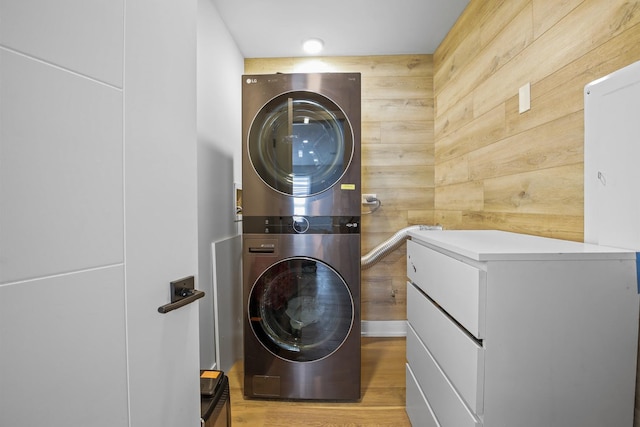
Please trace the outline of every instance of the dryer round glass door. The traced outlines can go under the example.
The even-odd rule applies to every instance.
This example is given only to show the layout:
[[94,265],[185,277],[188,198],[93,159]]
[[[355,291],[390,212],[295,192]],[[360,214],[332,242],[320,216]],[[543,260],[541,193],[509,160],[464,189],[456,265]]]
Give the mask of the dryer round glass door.
[[323,262],[309,258],[296,257],[281,261],[273,265],[264,272],[254,284],[249,296],[249,320],[254,334],[271,353],[286,360],[303,362],[318,360],[328,356],[338,349],[347,337],[351,329],[354,317],[353,299],[347,285],[338,273]]
[[255,171],[268,186],[278,192],[296,197],[312,196],[328,189],[338,182],[348,167],[352,157],[354,148],[352,129],[342,110],[334,103],[322,95],[310,92],[292,92],[278,96],[263,106],[252,122],[248,137],[248,151],[250,160]]

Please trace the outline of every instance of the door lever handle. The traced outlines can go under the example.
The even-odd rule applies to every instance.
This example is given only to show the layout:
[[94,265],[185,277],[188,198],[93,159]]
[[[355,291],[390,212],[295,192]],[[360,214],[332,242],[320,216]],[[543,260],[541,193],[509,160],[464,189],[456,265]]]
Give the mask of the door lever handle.
[[171,302],[158,308],[158,312],[164,314],[191,303],[205,296],[205,292],[194,289],[195,280],[193,275],[185,278],[171,282],[170,283]]

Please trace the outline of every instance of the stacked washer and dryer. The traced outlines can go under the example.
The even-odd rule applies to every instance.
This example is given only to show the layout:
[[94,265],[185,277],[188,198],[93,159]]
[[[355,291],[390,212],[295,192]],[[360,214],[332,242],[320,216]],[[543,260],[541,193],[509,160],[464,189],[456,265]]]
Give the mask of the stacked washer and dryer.
[[360,320],[360,231],[361,197],[360,182],[361,82],[359,73],[320,73],[306,74],[243,75],[243,233],[244,373],[244,395],[248,398],[343,400],[360,400],[361,367]]

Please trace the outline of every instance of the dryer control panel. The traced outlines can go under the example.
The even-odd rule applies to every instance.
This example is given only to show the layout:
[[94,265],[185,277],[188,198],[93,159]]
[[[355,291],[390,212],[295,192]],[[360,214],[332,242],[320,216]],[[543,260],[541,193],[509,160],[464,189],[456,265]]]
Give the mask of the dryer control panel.
[[243,218],[243,233],[260,234],[360,234],[360,217],[350,216],[248,216]]

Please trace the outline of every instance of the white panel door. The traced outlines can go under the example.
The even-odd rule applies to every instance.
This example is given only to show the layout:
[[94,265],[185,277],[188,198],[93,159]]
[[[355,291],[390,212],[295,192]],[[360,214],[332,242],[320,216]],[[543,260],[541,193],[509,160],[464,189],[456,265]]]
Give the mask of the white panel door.
[[[129,427],[125,314],[122,140],[123,126],[123,99],[121,89],[104,83],[88,69],[77,69],[65,59],[78,56],[73,46],[63,43],[64,34],[80,38],[93,54],[81,57],[83,63],[101,62],[106,56],[122,70],[121,59],[106,53],[122,48],[122,42],[96,31],[79,32],[79,28],[119,27],[110,17],[122,15],[122,2],[87,2],[75,10],[68,1],[54,2],[43,0],[27,2],[0,1],[0,426],[27,427],[42,424],[56,426]],[[36,16],[49,24],[41,28],[31,20]],[[63,25],[58,18],[63,15],[77,25]],[[26,7],[34,13],[25,15]]]
[[122,146],[122,95],[121,91],[28,57],[8,51],[0,51],[1,74],[0,89],[1,122],[0,127],[0,198],[0,283],[9,283],[122,263],[123,259]]
[[118,87],[122,87],[122,68],[123,22],[124,0],[25,0],[21,1],[3,0],[0,4],[0,16],[2,20],[0,27],[0,41],[2,45],[19,52],[106,83]]
[[[127,2],[66,0],[56,3],[54,14],[47,0],[29,1],[29,10],[13,1],[0,2],[0,238],[0,426],[22,427],[37,425],[109,427],[199,427],[198,302],[163,315],[156,309],[170,300],[169,281],[197,273],[195,89],[196,0],[132,0]],[[34,25],[35,18],[47,21],[47,25]],[[66,43],[68,36],[79,43]]]
[[125,249],[130,412],[130,426],[177,427],[197,427],[200,419],[199,369],[199,301],[165,314],[158,313],[157,308],[170,301],[169,281],[197,274],[196,131],[196,0],[167,0],[160,3],[155,0],[136,0],[126,2],[124,77]]

